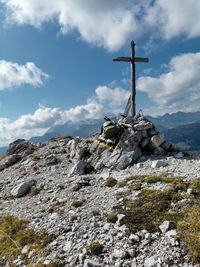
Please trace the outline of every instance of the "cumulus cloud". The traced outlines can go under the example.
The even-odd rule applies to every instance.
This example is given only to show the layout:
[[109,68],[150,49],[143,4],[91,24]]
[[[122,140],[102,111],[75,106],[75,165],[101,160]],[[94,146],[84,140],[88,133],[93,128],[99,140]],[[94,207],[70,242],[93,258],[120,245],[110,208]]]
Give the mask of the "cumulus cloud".
[[188,38],[200,37],[199,17],[200,7],[200,0],[176,0],[170,1],[156,0],[154,6],[149,9],[149,12],[147,17],[147,21],[151,22],[154,26],[157,21],[160,25],[160,30],[164,35],[165,39],[170,39],[177,36],[184,34]]
[[122,47],[125,43],[134,37],[136,39],[145,33],[151,32],[151,37],[153,33],[168,39],[184,34],[187,38],[191,38],[200,36],[199,18],[200,8],[200,0],[175,0],[171,1],[155,0],[156,1],[138,0],[133,1],[131,0],[103,0],[99,1],[87,0],[78,0],[74,1],[68,0],[14,0],[0,0],[6,7],[7,21],[10,23],[16,23],[20,25],[29,24],[39,28],[43,22],[55,21],[59,23],[61,33],[66,34],[74,30],[78,30],[82,39],[95,45],[102,46],[111,51],[115,51]]
[[195,111],[199,109],[200,95],[200,52],[196,53],[192,53],[184,54],[172,58],[168,66],[168,72],[163,74],[156,78],[148,76],[144,77],[140,77],[137,82],[137,89],[147,93],[150,99],[156,103],[158,107],[153,107],[147,111],[152,113],[150,114],[156,115],[160,115],[168,112],[170,113],[178,111]]
[[109,107],[113,108],[119,106],[123,105],[128,99],[130,95],[130,92],[127,91],[120,87],[116,87],[113,89],[110,88],[106,86],[99,86],[98,88],[97,86],[95,93],[96,91],[96,96],[98,100],[102,103],[104,102],[108,102]]
[[102,118],[106,115],[111,115],[118,114],[121,110],[121,106],[128,97],[129,93],[123,89],[116,87],[112,89],[106,86],[100,86],[96,88],[95,93],[90,99],[88,99],[86,105],[81,105],[71,108],[67,110],[62,110],[59,108],[51,108],[40,105],[38,109],[32,114],[21,115],[17,120],[13,121],[6,118],[0,118],[0,146],[6,145],[18,138],[23,138],[28,139],[34,136],[42,135],[48,130],[52,127],[56,125],[63,124],[68,121],[78,122],[90,119],[97,119]]
[[42,85],[43,83],[43,79],[47,79],[49,75],[45,73],[40,69],[33,63],[32,62],[28,62],[24,65],[20,65],[16,63],[9,62],[4,60],[0,60],[0,90],[2,90],[16,86],[19,86],[23,84],[29,84],[35,86]]
[[44,134],[47,129],[52,126],[63,121],[63,112],[58,108],[50,108],[42,106],[41,106],[33,113],[35,114],[28,114],[20,116],[17,120],[13,121],[10,120],[6,118],[0,118],[0,135],[1,137],[0,142],[0,146],[6,145],[12,141],[18,138],[29,138],[36,135],[40,135]]

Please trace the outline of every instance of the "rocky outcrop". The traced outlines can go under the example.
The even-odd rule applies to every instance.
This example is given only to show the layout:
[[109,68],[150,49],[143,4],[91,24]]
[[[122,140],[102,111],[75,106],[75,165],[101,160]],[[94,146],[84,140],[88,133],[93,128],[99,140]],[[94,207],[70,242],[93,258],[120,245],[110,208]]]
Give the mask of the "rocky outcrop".
[[14,143],[9,144],[9,147],[6,153],[7,155],[18,154],[22,155],[23,156],[28,155],[33,153],[36,147],[36,146],[27,141],[28,140],[23,139],[19,139],[13,142]]

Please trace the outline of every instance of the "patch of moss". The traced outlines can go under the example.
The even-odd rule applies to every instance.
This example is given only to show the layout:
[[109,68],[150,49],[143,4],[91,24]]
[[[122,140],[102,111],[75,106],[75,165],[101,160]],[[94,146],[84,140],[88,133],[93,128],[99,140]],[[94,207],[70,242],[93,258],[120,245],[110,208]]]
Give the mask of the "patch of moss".
[[[114,207],[115,211],[121,214],[124,214],[125,216],[120,222],[125,224],[131,231],[135,232],[139,230],[146,229],[150,232],[154,232],[154,231],[158,230],[158,226],[167,218],[169,219],[171,223],[176,223],[175,217],[171,216],[171,218],[167,213],[171,206],[171,202],[176,202],[182,199],[182,196],[178,193],[174,192],[173,189],[168,189],[161,191],[146,189],[142,189],[139,194],[137,199],[133,200],[124,199],[123,204]],[[176,212],[181,213],[182,212]]]
[[89,246],[90,251],[92,255],[98,255],[102,253],[103,251],[103,245],[96,241],[93,241]]
[[[26,245],[29,245],[31,249],[34,249],[36,254],[38,252],[50,242],[53,240],[53,236],[48,235],[46,232],[37,233],[32,230],[27,228],[28,224],[28,221],[23,219],[19,219],[13,216],[8,215],[0,218],[0,258],[4,260],[3,264],[7,262],[12,265],[12,261],[16,259],[21,253],[22,248]],[[26,261],[29,261],[27,255],[24,255]]]
[[122,180],[124,181],[118,182],[118,186],[121,187],[125,187],[127,185],[126,181]]
[[31,197],[36,195],[40,193],[40,189],[36,187],[31,187],[31,188],[28,195],[31,196]]
[[169,174],[167,173],[163,173],[158,176],[156,175],[151,175],[145,178],[145,182],[150,184],[153,183],[159,182],[170,183],[175,183],[173,184],[180,182],[180,178],[178,177],[169,176]]
[[118,200],[122,198],[125,198],[131,194],[131,190],[127,190],[129,191],[119,192],[117,192],[116,195],[116,199]]
[[34,161],[36,161],[40,160],[40,157],[38,155],[34,155],[30,158]]
[[83,186],[79,183],[78,183],[72,187],[72,190],[75,191],[79,191],[82,187]]
[[59,147],[58,145],[55,145],[49,148],[50,149],[55,149]]
[[117,180],[116,179],[112,177],[108,177],[106,180],[106,183],[105,181],[104,186],[111,187],[115,186],[117,184]]
[[124,260],[128,259],[132,258],[131,257],[128,251],[125,251],[123,257]]
[[33,166],[32,169],[32,171],[37,171],[39,168],[37,166]]
[[72,215],[70,219],[72,222],[76,220],[77,220],[77,216],[76,215]]
[[142,182],[138,182],[136,183],[132,186],[129,186],[129,190],[130,189],[133,191],[141,190],[142,188]]
[[100,211],[98,210],[93,210],[92,213],[93,216],[100,216]]
[[117,214],[115,213],[110,213],[112,214],[108,214],[106,215],[107,219],[107,222],[116,223],[118,219],[117,216]]
[[73,206],[77,208],[77,207],[81,207],[83,205],[84,201],[82,200],[77,200],[73,202],[72,205]]
[[53,207],[49,207],[48,209],[48,213],[53,213],[55,209]]
[[190,188],[191,188],[193,193],[196,194],[200,194],[200,179],[195,179],[191,181],[190,184]]

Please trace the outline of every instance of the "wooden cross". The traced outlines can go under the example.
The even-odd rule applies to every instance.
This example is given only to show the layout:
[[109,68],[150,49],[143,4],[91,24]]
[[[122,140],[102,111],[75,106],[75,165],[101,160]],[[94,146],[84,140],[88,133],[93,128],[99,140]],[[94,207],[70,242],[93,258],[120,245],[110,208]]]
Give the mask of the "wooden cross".
[[134,117],[136,113],[135,102],[136,89],[135,76],[135,62],[149,62],[149,59],[147,58],[143,58],[135,57],[135,44],[133,40],[131,42],[131,57],[119,57],[115,59],[113,59],[113,61],[117,61],[130,62],[131,64],[131,96],[130,96],[124,112],[124,116],[127,116],[130,108],[131,107],[132,118],[133,117]]

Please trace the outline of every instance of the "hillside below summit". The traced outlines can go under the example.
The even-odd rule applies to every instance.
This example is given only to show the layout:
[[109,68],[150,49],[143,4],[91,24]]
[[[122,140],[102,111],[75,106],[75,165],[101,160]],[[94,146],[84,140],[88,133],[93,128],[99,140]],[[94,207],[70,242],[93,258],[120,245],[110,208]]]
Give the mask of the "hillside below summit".
[[[74,138],[70,136],[53,138],[47,142],[35,145],[23,140],[18,140],[10,145],[6,155],[1,157],[0,164],[0,259],[2,266],[12,265],[17,266],[85,266],[133,266],[139,267],[162,266],[199,266],[199,230],[200,213],[197,207],[200,200],[200,161],[198,155],[187,155],[179,151],[159,133],[151,122],[141,116],[131,127],[127,127],[118,145],[115,150],[109,149],[99,143],[98,135],[90,139]],[[26,223],[18,218],[28,219],[27,231],[25,228]],[[133,122],[129,121],[125,123],[130,126]],[[20,236],[16,235],[20,231]]]

